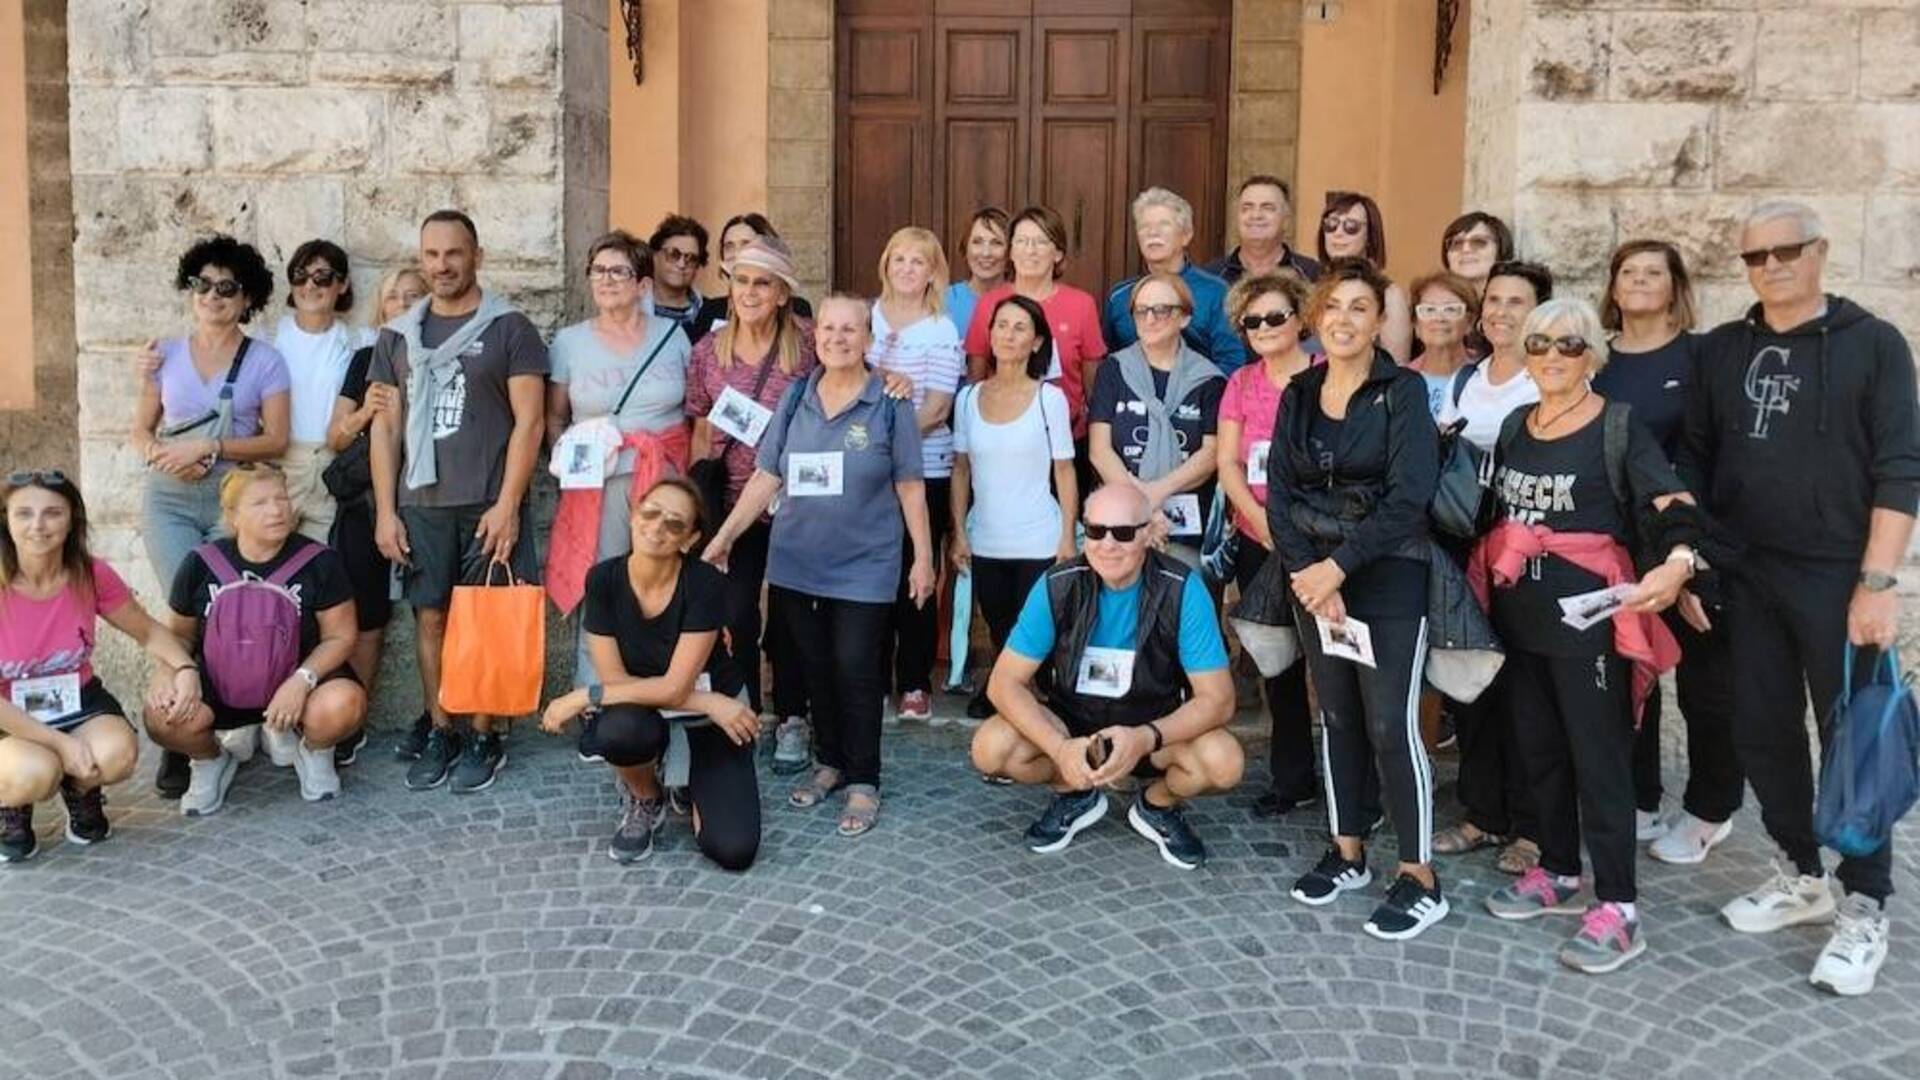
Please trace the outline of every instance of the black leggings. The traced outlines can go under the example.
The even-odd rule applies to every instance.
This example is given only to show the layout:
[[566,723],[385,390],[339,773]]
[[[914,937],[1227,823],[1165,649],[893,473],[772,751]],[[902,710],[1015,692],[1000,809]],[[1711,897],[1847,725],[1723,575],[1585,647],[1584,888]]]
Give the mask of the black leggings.
[[1537,815],[1542,870],[1569,877],[1580,875],[1582,839],[1593,864],[1594,894],[1602,902],[1631,903],[1636,899],[1632,697],[1630,665],[1613,652],[1577,658],[1543,656],[1509,648],[1505,664],[1515,736],[1513,751],[1523,763]]
[[[1684,810],[1705,822],[1725,822],[1741,805],[1745,783],[1733,746],[1733,680],[1729,636],[1724,626],[1724,610],[1709,611],[1715,626],[1705,635],[1696,631],[1670,610],[1665,618],[1680,644],[1683,654],[1675,674],[1679,712],[1684,718],[1687,731],[1688,776],[1682,803]],[[1658,810],[1662,794],[1660,735],[1662,716],[1662,692],[1657,683],[1645,706],[1634,750],[1634,771],[1637,807],[1646,811]]]
[[[690,756],[689,785],[692,803],[699,813],[698,845],[703,854],[726,870],[745,870],[754,862],[761,838],[760,803],[752,746],[735,745],[720,727],[711,723],[687,728]],[[624,768],[660,763],[669,742],[669,721],[653,708],[627,704],[607,706],[581,737],[581,750],[602,756],[609,764]]]
[[1024,603],[1035,584],[1053,564],[1053,559],[1021,559],[974,556],[971,560],[972,591],[988,628],[993,652],[988,668],[1002,649]]
[[1431,862],[1433,771],[1419,734],[1419,704],[1426,650],[1426,618],[1376,618],[1367,620],[1377,666],[1371,669],[1347,660],[1327,657],[1322,653],[1314,617],[1295,603],[1296,623],[1318,700],[1324,730],[1322,752],[1331,829],[1335,836],[1365,837],[1372,826],[1372,807],[1377,805],[1374,775],[1378,769],[1378,795],[1383,795],[1398,839],[1400,862],[1412,864]]
[[[1283,798],[1296,801],[1318,795],[1321,782],[1314,776],[1312,720],[1307,692],[1306,663],[1296,663],[1278,675],[1263,681],[1271,722],[1271,734],[1269,758],[1273,791]],[[1234,570],[1236,581],[1243,595],[1271,553],[1256,540],[1242,534]]]
[[924,481],[929,523],[931,549],[928,554],[936,576],[935,594],[917,607],[909,595],[909,579],[914,553],[911,534],[903,536],[903,555],[896,599],[892,607],[892,620],[885,646],[891,658],[894,689],[903,694],[916,691],[930,692],[932,671],[937,655],[940,628],[938,579],[944,562],[942,550],[950,525],[950,478],[931,478]]
[[763,631],[761,601],[770,537],[770,523],[762,521],[752,524],[734,543],[728,561],[727,621],[734,659],[746,676],[750,703],[756,712],[765,712],[761,684],[761,657],[763,644],[772,668],[772,694],[774,713],[780,717],[803,717],[809,711],[805,675],[787,624],[769,610]]
[[770,585],[769,592],[786,619],[801,652],[810,687],[815,751],[819,766],[839,770],[843,783],[879,785],[881,762],[881,715],[886,686],[882,657],[893,604],[828,599]]

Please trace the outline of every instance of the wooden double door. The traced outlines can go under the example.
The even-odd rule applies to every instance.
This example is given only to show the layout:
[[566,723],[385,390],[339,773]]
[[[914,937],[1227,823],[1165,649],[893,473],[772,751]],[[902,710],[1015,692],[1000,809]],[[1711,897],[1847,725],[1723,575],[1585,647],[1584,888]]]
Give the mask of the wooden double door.
[[1156,184],[1177,191],[1194,205],[1196,233],[1192,254],[1200,261],[1216,256],[1224,229],[1232,0],[840,0],[837,17],[834,283],[872,296],[878,292],[877,260],[893,230],[912,223],[931,228],[943,239],[956,278],[964,276],[964,229],[977,208],[996,205],[1012,213],[1031,203],[1048,204],[1064,218],[1070,248],[1065,279],[1099,296],[1106,285],[1135,271],[1139,260],[1127,211],[1134,193]]

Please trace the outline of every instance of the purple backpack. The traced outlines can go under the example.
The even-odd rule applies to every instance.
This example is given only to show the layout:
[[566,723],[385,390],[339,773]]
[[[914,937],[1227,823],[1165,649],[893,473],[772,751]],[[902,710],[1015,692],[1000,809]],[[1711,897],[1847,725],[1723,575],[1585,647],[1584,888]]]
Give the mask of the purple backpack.
[[201,646],[205,673],[222,704],[237,709],[263,709],[283,682],[298,669],[301,658],[301,604],[287,583],[326,548],[320,543],[309,543],[264,579],[242,575],[216,544],[208,543],[194,549],[217,581],[203,622]]

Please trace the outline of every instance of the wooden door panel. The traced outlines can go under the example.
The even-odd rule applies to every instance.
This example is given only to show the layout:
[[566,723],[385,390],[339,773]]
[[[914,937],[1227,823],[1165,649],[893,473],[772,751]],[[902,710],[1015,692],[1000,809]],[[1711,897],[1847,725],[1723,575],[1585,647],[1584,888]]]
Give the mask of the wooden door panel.
[[1030,101],[1028,82],[1030,18],[1023,16],[937,18],[934,27],[943,64],[936,78],[935,210],[922,224],[936,230],[946,247],[952,275],[964,275],[965,227],[977,209],[995,205],[1012,213],[1027,197],[1026,155]]
[[1116,222],[1124,214],[1121,181],[1126,173],[1123,160],[1127,139],[1125,129],[1114,120],[1096,118],[1076,119],[1040,120],[1035,165],[1038,170],[1036,200],[1055,209],[1066,223],[1069,249],[1064,280],[1100,297],[1124,255],[1124,235],[1116,230]]
[[1126,39],[1123,27],[1094,23],[1053,19],[1041,20],[1038,97],[1042,108],[1079,105],[1113,107],[1124,105]]
[[833,283],[871,295],[877,290],[876,263],[890,233],[901,224],[928,219],[933,210],[933,40],[930,8],[927,15],[903,14],[842,16],[838,27],[836,97],[839,115],[836,137]]
[[921,166],[926,158],[923,126],[910,120],[885,118],[855,117],[847,119],[850,156],[848,177],[842,182],[846,197],[842,219],[841,242],[835,253],[841,270],[835,276],[841,286],[867,296],[878,295],[877,263],[890,235],[898,226],[921,219],[919,193],[927,189],[931,179]]
[[965,231],[975,211],[993,205],[1014,214],[1025,199],[1023,122],[1014,119],[950,120],[945,126],[945,203],[938,228],[955,278],[963,276]]
[[[1135,68],[1130,170],[1133,191],[1156,185],[1177,192],[1191,203],[1194,213],[1194,240],[1188,253],[1194,262],[1208,262],[1220,253],[1225,229],[1228,76],[1230,69],[1230,19],[1197,15],[1192,17],[1140,16],[1132,20]],[[1129,253],[1128,265],[1138,268],[1137,252]]]

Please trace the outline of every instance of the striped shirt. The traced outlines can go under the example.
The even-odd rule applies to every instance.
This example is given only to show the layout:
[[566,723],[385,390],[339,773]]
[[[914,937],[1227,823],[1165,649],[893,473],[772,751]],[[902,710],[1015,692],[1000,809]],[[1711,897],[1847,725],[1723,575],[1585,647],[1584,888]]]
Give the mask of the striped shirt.
[[[913,403],[917,412],[929,391],[955,395],[965,373],[965,360],[958,334],[952,322],[943,316],[930,315],[896,331],[888,323],[879,305],[874,305],[872,321],[873,342],[868,355],[869,362],[877,368],[902,375],[913,382]],[[923,475],[929,479],[951,477],[954,447],[950,423],[945,422],[922,434]]]

